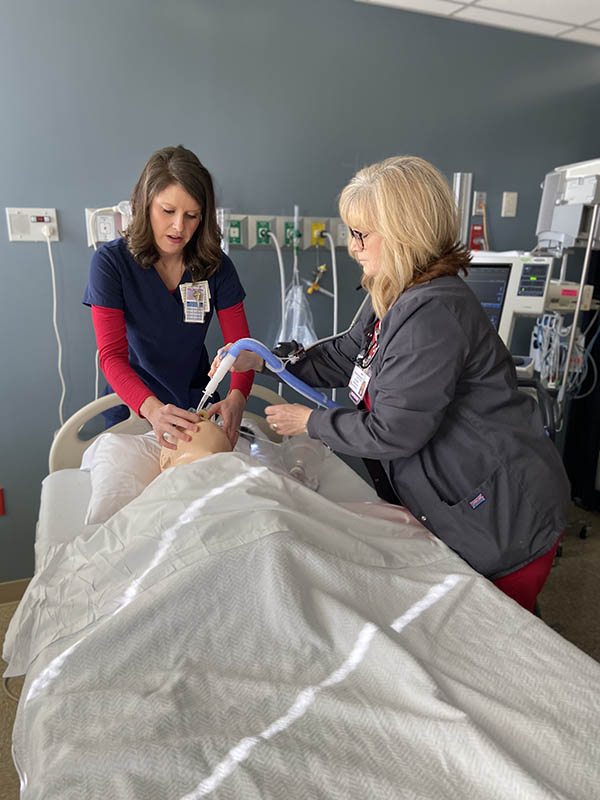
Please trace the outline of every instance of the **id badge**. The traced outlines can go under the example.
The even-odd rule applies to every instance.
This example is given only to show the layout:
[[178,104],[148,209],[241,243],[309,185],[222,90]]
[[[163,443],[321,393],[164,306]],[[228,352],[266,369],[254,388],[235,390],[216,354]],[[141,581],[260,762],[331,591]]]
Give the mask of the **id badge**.
[[361,402],[367,390],[371,375],[369,370],[366,370],[356,365],[351,376],[349,383],[349,395],[351,400],[356,404]]
[[185,322],[196,323],[203,323],[206,315],[210,309],[210,293],[207,280],[197,282],[181,284],[179,287],[181,295],[184,311],[184,318]]

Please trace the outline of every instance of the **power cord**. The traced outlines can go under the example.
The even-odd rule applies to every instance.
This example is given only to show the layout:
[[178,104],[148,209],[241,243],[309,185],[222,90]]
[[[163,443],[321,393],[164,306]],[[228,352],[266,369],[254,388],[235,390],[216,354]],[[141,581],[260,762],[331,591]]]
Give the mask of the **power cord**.
[[55,266],[54,263],[51,242],[51,237],[53,233],[53,228],[47,224],[42,227],[42,232],[46,239],[51,270],[52,287],[53,297],[53,322],[58,348],[58,372],[62,388],[61,397],[59,403],[59,418],[61,427],[64,423],[63,407],[66,393],[66,387],[62,370],[62,344],[57,323],[57,299]]
[[9,686],[9,682],[10,678],[3,678],[3,688],[6,695],[12,700],[18,704],[20,697],[12,693]]

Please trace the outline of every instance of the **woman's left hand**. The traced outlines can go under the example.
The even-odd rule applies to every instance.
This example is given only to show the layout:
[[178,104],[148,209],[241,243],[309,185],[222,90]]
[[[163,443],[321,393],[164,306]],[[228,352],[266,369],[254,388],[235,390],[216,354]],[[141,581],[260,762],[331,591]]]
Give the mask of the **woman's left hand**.
[[299,404],[288,404],[287,403],[265,407],[266,418],[269,425],[274,432],[280,435],[290,436],[307,433],[307,425],[312,409]]
[[239,435],[239,431],[243,413],[246,405],[246,399],[241,391],[234,389],[228,395],[225,399],[214,404],[208,409],[209,417],[220,415],[223,420],[223,428],[230,441],[232,448],[236,445]]

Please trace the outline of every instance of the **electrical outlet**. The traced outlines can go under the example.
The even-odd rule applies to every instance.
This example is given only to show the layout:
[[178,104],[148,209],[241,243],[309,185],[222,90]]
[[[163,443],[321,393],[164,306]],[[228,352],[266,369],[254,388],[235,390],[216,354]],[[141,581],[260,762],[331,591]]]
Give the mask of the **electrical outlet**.
[[10,242],[47,242],[46,237],[43,232],[43,228],[47,225],[51,228],[52,232],[49,238],[54,242],[59,241],[58,227],[56,209],[42,208],[6,208],[7,223]]
[[473,216],[482,215],[484,212],[484,207],[487,201],[487,193],[479,191],[474,191],[473,196],[473,205],[472,214]]

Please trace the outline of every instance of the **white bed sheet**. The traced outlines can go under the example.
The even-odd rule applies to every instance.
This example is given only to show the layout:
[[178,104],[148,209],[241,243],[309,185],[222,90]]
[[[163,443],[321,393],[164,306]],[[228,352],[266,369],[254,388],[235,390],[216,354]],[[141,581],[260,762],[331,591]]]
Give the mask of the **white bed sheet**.
[[14,730],[14,751],[25,800],[196,798],[420,798],[452,800],[586,800],[600,795],[600,666],[502,594],[420,526],[371,518],[372,505],[364,504],[362,516],[333,503],[243,455],[213,455],[208,473],[199,462],[165,472],[138,498],[93,533],[59,545],[31,583],[8,631],[4,654],[11,675],[28,670]]
[[[36,571],[42,566],[50,548],[54,545],[63,543],[79,535],[88,534],[96,529],[98,525],[86,525],[84,521],[91,491],[89,471],[80,469],[62,469],[48,475],[42,482],[39,517],[36,533],[35,555]],[[361,477],[330,450],[326,450],[326,454],[320,473],[320,483],[318,494],[335,502],[379,502],[376,493]],[[264,463],[269,463],[268,450],[264,450],[262,458]]]

